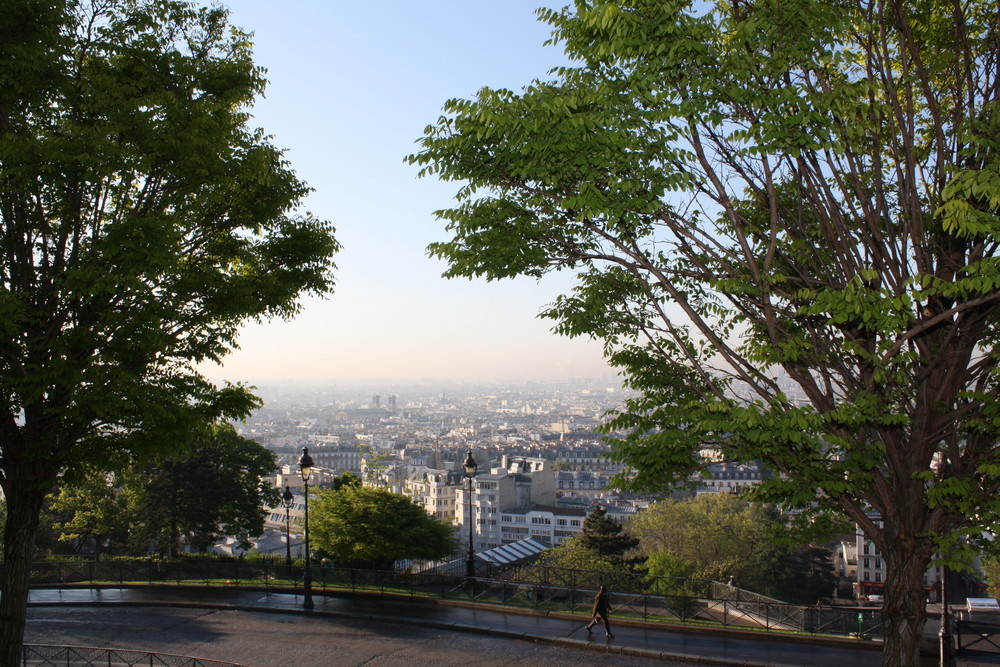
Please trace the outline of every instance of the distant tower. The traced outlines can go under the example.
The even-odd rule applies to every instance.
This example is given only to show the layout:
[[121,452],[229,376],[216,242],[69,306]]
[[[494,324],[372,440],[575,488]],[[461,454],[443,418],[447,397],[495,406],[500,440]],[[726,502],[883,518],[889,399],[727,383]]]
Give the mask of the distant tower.
[[380,409],[380,394],[374,394],[371,399],[371,409]]
[[390,412],[395,412],[397,408],[397,395],[390,395],[388,398],[388,408]]

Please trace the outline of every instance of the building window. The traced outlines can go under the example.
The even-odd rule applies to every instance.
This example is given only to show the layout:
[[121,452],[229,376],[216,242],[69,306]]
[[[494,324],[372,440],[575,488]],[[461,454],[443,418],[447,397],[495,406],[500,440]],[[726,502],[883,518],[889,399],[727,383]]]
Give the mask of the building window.
[[580,520],[570,520],[570,525],[573,526],[580,526]]
[[558,519],[557,521],[557,525],[564,526],[568,525],[567,524],[567,520],[565,519]]

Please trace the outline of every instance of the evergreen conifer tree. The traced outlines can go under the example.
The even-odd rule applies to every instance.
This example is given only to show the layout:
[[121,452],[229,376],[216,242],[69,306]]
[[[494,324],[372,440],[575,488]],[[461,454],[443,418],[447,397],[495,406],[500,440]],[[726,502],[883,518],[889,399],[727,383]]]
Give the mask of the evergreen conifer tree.
[[605,558],[619,561],[624,559],[624,554],[638,545],[639,540],[625,533],[621,524],[609,516],[603,507],[596,504],[585,520],[580,541],[581,545],[588,549]]

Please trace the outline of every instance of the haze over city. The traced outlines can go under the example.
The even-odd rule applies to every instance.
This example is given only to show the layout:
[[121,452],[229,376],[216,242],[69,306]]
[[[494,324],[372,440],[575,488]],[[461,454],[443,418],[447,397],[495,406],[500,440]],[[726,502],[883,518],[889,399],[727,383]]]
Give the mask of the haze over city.
[[230,0],[231,23],[253,33],[255,61],[267,70],[268,90],[253,110],[253,123],[272,135],[298,174],[316,190],[307,201],[308,210],[334,224],[343,249],[336,259],[337,291],[327,299],[307,298],[294,321],[248,325],[240,339],[241,349],[226,359],[223,366],[203,369],[212,379],[260,383],[287,380],[365,379],[552,380],[579,377],[614,379],[596,342],[566,339],[550,332],[551,323],[535,317],[541,307],[569,288],[571,276],[551,276],[539,282],[527,279],[494,283],[442,279],[444,263],[427,257],[425,246],[448,236],[432,211],[450,206],[458,185],[417,178],[417,169],[403,163],[426,125],[436,120],[446,99],[472,96],[483,86],[518,89],[567,61],[559,48],[543,46],[551,30],[534,16],[542,0],[434,0],[428,3],[329,3],[312,0],[294,3],[279,11],[267,0]]

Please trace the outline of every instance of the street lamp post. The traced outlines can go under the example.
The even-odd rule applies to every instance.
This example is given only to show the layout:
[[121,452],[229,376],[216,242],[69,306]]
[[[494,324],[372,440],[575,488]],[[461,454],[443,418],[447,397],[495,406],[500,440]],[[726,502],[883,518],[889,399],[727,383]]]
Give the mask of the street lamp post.
[[950,629],[950,623],[946,580],[947,578],[947,566],[942,566],[941,589],[941,601],[942,607],[940,619],[941,625],[939,633],[940,667],[953,667],[955,663],[954,659],[953,650],[952,637]]
[[309,482],[313,465],[313,461],[308,452],[308,448],[304,448],[299,462],[302,479],[304,483],[304,530],[305,552],[305,566],[303,578],[304,594],[303,609],[311,611],[314,607],[311,588],[312,580],[310,557],[309,526]]
[[288,485],[286,488],[282,496],[282,503],[286,511],[286,566],[290,568],[292,562],[291,558],[290,537],[290,509],[294,501],[294,497]]
[[468,485],[468,509],[469,531],[469,538],[467,560],[467,577],[471,580],[475,575],[475,556],[473,540],[474,540],[474,527],[472,497],[473,480],[476,475],[478,466],[472,454],[470,449],[463,466]]

